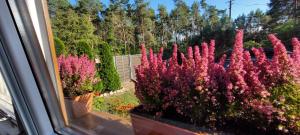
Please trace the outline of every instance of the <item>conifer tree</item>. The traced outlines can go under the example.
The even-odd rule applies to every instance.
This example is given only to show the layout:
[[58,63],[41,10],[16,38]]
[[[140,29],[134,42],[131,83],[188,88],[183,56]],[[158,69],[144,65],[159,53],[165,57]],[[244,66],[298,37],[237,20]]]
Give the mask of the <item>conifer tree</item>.
[[104,89],[107,91],[114,91],[120,89],[121,85],[119,76],[115,67],[114,64],[113,58],[112,49],[110,45],[105,42],[100,45],[99,46],[99,53],[100,65],[98,70],[100,75],[101,80],[102,78]]

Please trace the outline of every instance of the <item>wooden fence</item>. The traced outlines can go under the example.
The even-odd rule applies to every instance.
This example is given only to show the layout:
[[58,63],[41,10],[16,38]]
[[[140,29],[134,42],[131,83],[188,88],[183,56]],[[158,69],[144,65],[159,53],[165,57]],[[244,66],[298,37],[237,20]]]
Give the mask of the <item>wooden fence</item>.
[[135,55],[128,55],[114,56],[114,63],[118,73],[119,73],[120,79],[122,82],[126,82],[131,80],[131,79],[135,80],[135,67],[141,63],[140,58],[141,58],[141,54],[137,54]]

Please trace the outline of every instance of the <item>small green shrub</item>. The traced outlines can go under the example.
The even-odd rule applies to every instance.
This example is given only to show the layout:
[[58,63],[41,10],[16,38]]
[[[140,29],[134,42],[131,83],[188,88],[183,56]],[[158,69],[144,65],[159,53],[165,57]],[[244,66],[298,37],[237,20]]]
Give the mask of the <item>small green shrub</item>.
[[113,61],[113,57],[111,49],[111,46],[106,43],[101,43],[103,44],[99,45],[99,55],[100,63],[98,67],[98,70],[101,78],[103,82],[104,89],[107,91],[113,91],[119,89],[120,89],[121,85],[120,79],[116,69],[115,68]]
[[94,99],[93,106],[94,110],[98,111],[107,112],[108,112],[109,108],[108,110],[109,107],[107,103],[104,101],[107,101],[103,98],[105,97],[97,97],[95,98]]
[[93,85],[93,90],[96,92],[102,92],[104,88],[103,83],[104,82],[101,81],[97,82],[97,83]]
[[84,54],[88,56],[90,58],[88,59],[93,59],[94,57],[94,56],[90,43],[85,40],[80,40],[79,42],[78,40],[77,47],[77,52],[78,56],[84,55]]
[[[271,90],[272,95],[271,98],[273,102],[274,105],[282,111],[286,113],[283,114],[284,117],[288,119],[288,121],[291,121],[291,123],[287,123],[283,121],[281,125],[280,124],[281,128],[289,130],[293,130],[299,132],[300,132],[300,86],[296,84],[292,83],[289,82],[279,86],[275,87],[272,89]],[[291,129],[287,129],[289,127],[295,127]]]
[[62,40],[61,41],[58,37],[54,37],[54,42],[56,51],[56,55],[58,56],[67,54],[66,53],[66,50],[65,45]]

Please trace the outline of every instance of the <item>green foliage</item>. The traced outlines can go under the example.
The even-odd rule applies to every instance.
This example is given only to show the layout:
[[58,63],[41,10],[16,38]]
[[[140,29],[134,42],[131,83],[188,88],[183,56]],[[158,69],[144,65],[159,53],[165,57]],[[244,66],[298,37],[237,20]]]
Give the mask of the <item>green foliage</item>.
[[99,0],[78,0],[77,3],[76,7],[75,9],[80,13],[88,14],[92,16],[92,17],[96,17],[98,13],[102,8],[102,2],[101,4]]
[[104,88],[103,83],[104,82],[101,81],[97,82],[97,83],[93,85],[93,90],[96,92],[100,92],[101,93],[102,92]]
[[271,98],[278,103],[279,103],[278,106],[284,110],[285,110],[289,113],[286,114],[290,116],[294,115],[298,115],[296,116],[300,117],[300,86],[296,84],[290,83],[286,83],[284,84],[274,88],[271,90],[272,96]]
[[268,12],[268,13],[272,18],[271,25],[277,26],[276,25],[279,23],[285,22],[288,19],[295,18],[293,17],[297,14],[299,17],[300,12],[295,12],[295,0],[270,0],[270,1],[269,5],[270,9]]
[[134,32],[135,26],[132,17],[132,12],[129,5],[128,1],[120,0],[115,0],[111,2],[111,3],[104,13],[103,15],[105,16],[104,19],[100,25],[100,29],[102,30],[101,35],[105,41],[111,45],[115,54],[127,54],[129,53],[131,49],[135,48],[136,44],[135,45]]
[[266,36],[268,33],[269,22],[271,21],[271,17],[259,9],[251,11],[248,15],[243,14],[237,17],[234,22],[237,28],[242,29],[244,29],[245,33],[244,38],[245,36],[245,41],[252,40],[254,40],[259,43],[263,40],[264,40]]
[[77,53],[78,56],[85,55],[86,55],[90,58],[88,59],[93,59],[94,57],[93,50],[92,52],[91,44],[90,44],[85,40],[80,40],[77,44],[77,49],[76,47]]
[[155,22],[154,20],[155,18],[154,10],[151,8],[149,8],[149,2],[145,2],[144,0],[135,0],[135,4],[136,8],[135,16],[133,17],[133,21],[136,27],[135,28],[135,37],[137,44],[146,43],[148,47],[154,47],[156,44],[156,38],[154,34]]
[[56,12],[60,10],[60,11],[64,11],[72,7],[71,6],[71,5],[68,0],[49,0],[47,1],[48,3],[48,8],[50,16],[50,17],[54,17],[56,14]]
[[79,17],[72,9],[68,9],[67,11],[62,10],[58,10],[56,13],[55,17],[52,18],[52,28],[55,36],[56,36],[62,40],[66,45],[66,48],[68,52],[72,54],[76,54],[74,51],[76,47],[75,46],[75,40],[78,40],[79,38],[79,34],[77,34],[78,29],[80,29],[79,25]]
[[190,10],[186,3],[182,0],[174,0],[175,5],[175,9],[173,9],[171,13],[171,17],[175,20],[172,22],[176,24],[174,24],[175,26],[175,30],[179,33],[186,35],[187,34],[186,32],[188,31],[186,31],[188,27],[190,22],[189,19],[189,14]]
[[175,7],[169,13],[164,5],[159,5],[157,14],[149,5],[149,1],[141,0],[136,0],[132,3],[128,0],[112,0],[106,8],[99,0],[78,0],[75,5],[71,5],[68,0],[50,0],[48,3],[50,15],[51,16],[54,35],[61,39],[65,43],[67,53],[76,54],[77,43],[82,39],[88,41],[93,51],[100,40],[108,43],[112,46],[114,54],[120,54],[139,53],[138,48],[141,43],[145,43],[147,48],[152,48],[156,53],[162,46],[166,47],[168,43],[176,43],[186,47],[190,45],[201,44],[198,42],[207,41],[211,39],[216,39],[217,51],[222,51],[226,48],[230,48],[232,44],[235,31],[235,28],[244,29],[245,33],[245,41],[252,40],[262,44],[264,38],[269,32],[278,33],[279,37],[286,43],[289,43],[288,39],[293,36],[299,36],[300,26],[295,24],[295,16],[299,16],[300,12],[294,12],[294,0],[279,1],[277,0],[271,0],[269,4],[270,10],[266,13],[261,10],[255,10],[246,15],[242,15],[233,20],[226,14],[225,10],[221,10],[212,5],[206,3],[206,0],[194,1],[190,7],[185,0],[173,0]]
[[272,48],[272,45],[270,41],[268,40],[263,40],[259,43],[262,44],[263,47],[266,48]]
[[80,87],[81,90],[86,91],[93,91],[93,85],[91,81],[89,80],[88,80],[84,82]]
[[119,89],[120,89],[121,85],[119,76],[116,69],[115,68],[113,59],[112,50],[111,46],[106,43],[102,43],[99,47],[99,55],[100,63],[99,70],[98,70],[103,82],[104,88],[106,90],[113,91]]
[[[103,81],[101,80],[99,72],[96,72],[96,76],[95,74],[97,80],[98,80],[100,81],[95,81],[97,82],[93,84],[93,88],[94,92],[103,93],[104,92],[104,88]],[[100,68],[99,67],[99,64],[96,64],[96,69]]]
[[52,19],[52,25],[53,31],[55,36],[59,38],[64,42],[66,46],[67,52],[72,54],[76,54],[77,42],[83,39],[87,41],[93,45],[97,43],[97,39],[95,35],[94,36],[95,28],[92,23],[89,19],[89,15],[83,14],[78,15],[73,9],[68,9],[66,10],[58,10],[57,9],[56,14]]
[[294,21],[291,20],[283,24],[278,25],[274,28],[272,32],[277,33],[281,40],[286,43],[289,43],[289,39],[294,36],[294,31],[297,25]]
[[67,54],[66,53],[65,44],[63,43],[64,42],[59,39],[60,38],[54,37],[54,45],[55,43],[56,55],[58,56]]
[[93,107],[94,105],[94,110],[98,111],[107,112],[109,113],[116,114],[122,117],[129,118],[129,110],[138,105],[139,103],[139,102],[135,95],[133,91],[129,91],[119,95],[107,97],[98,97],[94,99]]
[[273,102],[277,107],[278,108],[287,113],[282,114],[290,121],[291,121],[290,125],[282,125],[281,124],[282,128],[291,127],[295,127],[291,130],[297,130],[295,131],[300,132],[300,121],[299,123],[300,116],[300,86],[297,84],[296,84],[289,82],[271,89],[271,95],[272,95],[271,99]]
[[255,48],[259,48],[263,46],[261,44],[256,42],[252,40],[249,41],[245,42],[244,43],[244,48],[249,48],[247,49]]
[[245,14],[243,14],[239,16],[235,19],[235,24],[237,28],[242,29],[243,29],[247,26],[246,25],[247,18]]
[[159,5],[158,10],[159,13],[156,16],[155,29],[155,36],[156,34],[158,44],[160,44],[165,47],[171,38],[172,34],[168,26],[170,22],[170,18],[169,18],[167,10],[165,6],[163,5]]

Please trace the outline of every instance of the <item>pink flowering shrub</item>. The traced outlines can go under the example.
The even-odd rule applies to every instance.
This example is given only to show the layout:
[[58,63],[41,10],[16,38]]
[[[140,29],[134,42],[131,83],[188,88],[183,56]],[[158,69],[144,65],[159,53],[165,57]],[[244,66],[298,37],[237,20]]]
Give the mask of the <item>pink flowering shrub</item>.
[[96,74],[95,68],[95,64],[93,61],[89,60],[87,56],[85,55],[79,57],[77,56],[71,56],[71,55],[66,57],[62,55],[58,57],[58,63],[61,81],[65,96],[68,97],[72,97],[84,94],[92,91],[93,87],[93,84],[97,82],[98,81],[95,77],[95,72]]
[[241,123],[234,126],[237,128],[246,123],[246,127],[250,125],[261,133],[300,134],[300,89],[299,85],[300,77],[300,41],[296,38],[292,39],[293,50],[292,55],[288,54],[286,48],[277,37],[271,34],[267,37],[272,42],[274,50],[274,54],[272,59],[268,59],[262,48],[254,48],[251,50],[256,57],[252,58],[249,51],[243,49],[243,30],[238,30],[236,34],[234,47],[230,59],[229,67],[225,69],[224,64],[227,56],[225,55],[218,61],[215,60],[215,41],[211,40],[209,44],[202,42],[201,49],[197,46],[188,48],[187,55],[181,54],[182,63],[179,64],[177,58],[177,44],[173,48],[173,54],[171,58],[167,60],[162,60],[163,52],[162,47],[156,56],[150,48],[148,58],[145,46],[141,45],[142,54],[141,63],[136,69],[136,95],[140,100],[144,110],[157,116],[171,117],[167,115],[173,115],[200,126],[204,125],[213,129],[239,122]]

